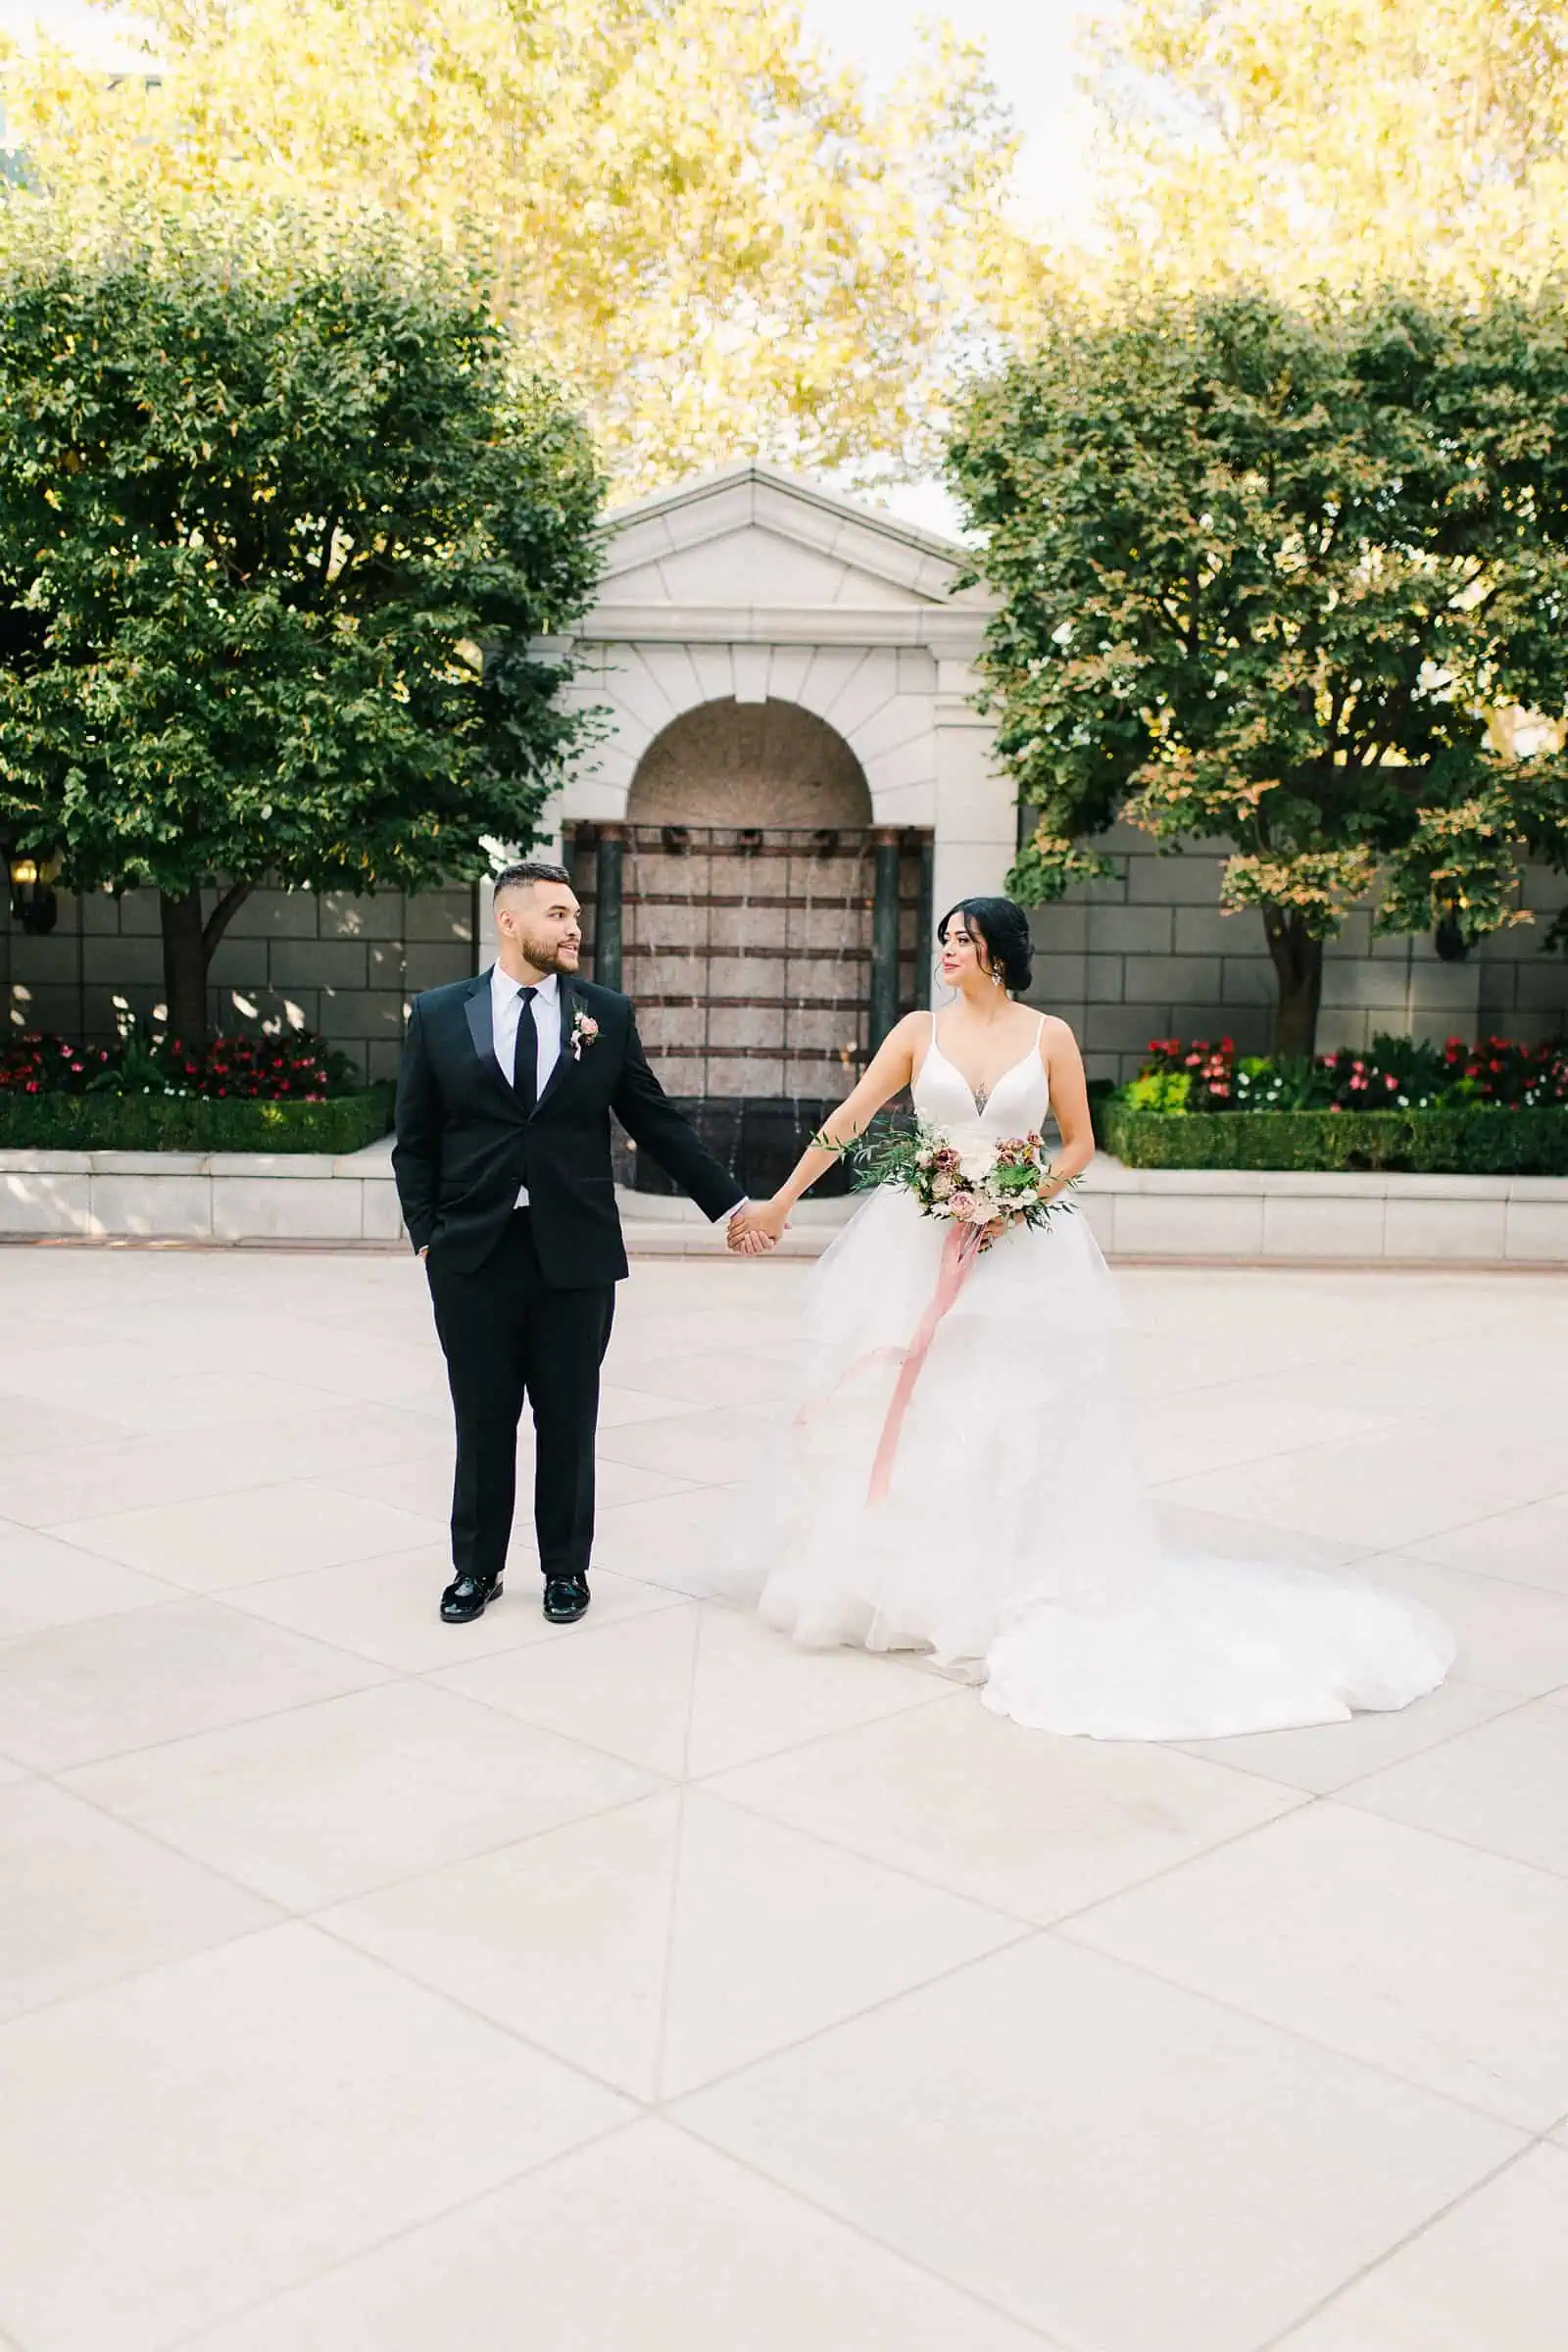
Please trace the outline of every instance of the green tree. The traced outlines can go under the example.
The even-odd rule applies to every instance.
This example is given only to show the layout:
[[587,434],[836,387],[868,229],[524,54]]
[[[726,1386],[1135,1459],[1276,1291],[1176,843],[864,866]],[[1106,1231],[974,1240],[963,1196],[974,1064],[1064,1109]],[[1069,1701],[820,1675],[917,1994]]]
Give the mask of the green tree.
[[169,1017],[186,1039],[206,1034],[206,968],[231,915],[257,883],[415,890],[484,871],[486,837],[524,844],[582,724],[555,701],[564,669],[529,653],[530,641],[568,622],[592,592],[599,477],[585,435],[548,380],[516,376],[481,286],[382,234],[334,251],[288,226],[238,237],[212,220],[98,254],[70,250],[37,217],[12,218],[0,303],[0,833],[18,850],[59,855],[69,888],[150,886],[160,894]]
[[1452,949],[1527,916],[1515,904],[1523,858],[1568,867],[1568,772],[1561,724],[1568,695],[1568,317],[1555,299],[1498,299],[1477,310],[1391,295],[1303,314],[1261,294],[1156,298],[1117,319],[1059,313],[1036,351],[976,387],[951,450],[952,480],[984,543],[978,568],[1003,600],[984,661],[1002,750],[1039,822],[1010,886],[1037,904],[1108,867],[1085,841],[1120,815],[1174,852],[1195,836],[1227,842],[1221,906],[1259,908],[1279,984],[1277,1050],[1304,1054],[1314,1045],[1324,947],[1352,902],[1371,893],[1377,929],[1407,932],[1435,924]]
[[1,65],[13,126],[41,185],[78,206],[212,200],[231,209],[338,201],[384,210],[450,250],[481,254],[502,316],[581,397],[615,482],[633,492],[740,456],[869,475],[930,460],[946,406],[953,350],[1005,316],[1035,273],[1031,253],[1004,219],[1013,137],[977,47],[933,29],[909,74],[884,96],[820,55],[785,0],[148,0],[136,10],[158,53],[157,82],[79,70],[58,49]]

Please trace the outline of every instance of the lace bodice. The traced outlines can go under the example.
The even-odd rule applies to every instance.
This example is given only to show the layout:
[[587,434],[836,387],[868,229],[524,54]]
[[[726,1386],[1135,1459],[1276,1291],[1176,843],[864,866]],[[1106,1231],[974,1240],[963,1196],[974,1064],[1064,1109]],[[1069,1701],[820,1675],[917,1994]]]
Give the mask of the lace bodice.
[[931,1040],[911,1093],[918,1117],[956,1132],[978,1131],[996,1137],[1016,1136],[1040,1129],[1048,1112],[1049,1085],[1039,1052],[1044,1015],[1026,1052],[1000,1076],[982,1109],[977,1105],[968,1083],[941,1050],[933,1014]]

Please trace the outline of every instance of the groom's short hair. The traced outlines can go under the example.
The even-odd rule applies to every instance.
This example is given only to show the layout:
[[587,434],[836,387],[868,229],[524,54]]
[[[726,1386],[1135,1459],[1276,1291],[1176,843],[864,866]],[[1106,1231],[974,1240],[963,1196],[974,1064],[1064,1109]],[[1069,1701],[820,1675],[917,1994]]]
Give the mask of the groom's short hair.
[[515,887],[526,887],[538,882],[570,885],[570,878],[564,866],[558,863],[540,860],[521,860],[506,866],[495,875],[492,885],[493,895],[498,898],[504,891]]

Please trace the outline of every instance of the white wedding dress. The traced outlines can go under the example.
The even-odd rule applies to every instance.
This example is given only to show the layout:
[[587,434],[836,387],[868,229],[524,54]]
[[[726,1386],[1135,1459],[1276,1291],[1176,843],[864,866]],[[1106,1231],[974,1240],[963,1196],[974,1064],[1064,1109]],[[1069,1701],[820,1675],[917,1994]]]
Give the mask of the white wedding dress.
[[[1448,1630],[1425,1609],[1345,1574],[1173,1551],[1160,1542],[1134,1467],[1110,1347],[1118,1312],[1111,1277],[1083,1214],[1070,1208],[1042,1229],[1015,1228],[980,1256],[937,1332],[912,1393],[885,1498],[868,1502],[867,1484],[901,1354],[933,1298],[947,1226],[922,1215],[906,1191],[875,1191],[812,1271],[804,1388],[773,1460],[746,1494],[724,1585],[804,1644],[927,1651],[938,1665],[984,1682],[984,1704],[1027,1727],[1105,1739],[1191,1740],[1345,1721],[1354,1709],[1398,1709],[1441,1684],[1454,1656]],[[982,1109],[936,1041],[935,1027],[912,1092],[918,1115],[963,1139],[1024,1135],[1046,1120],[1048,1087],[1037,1046],[1000,1080]]]

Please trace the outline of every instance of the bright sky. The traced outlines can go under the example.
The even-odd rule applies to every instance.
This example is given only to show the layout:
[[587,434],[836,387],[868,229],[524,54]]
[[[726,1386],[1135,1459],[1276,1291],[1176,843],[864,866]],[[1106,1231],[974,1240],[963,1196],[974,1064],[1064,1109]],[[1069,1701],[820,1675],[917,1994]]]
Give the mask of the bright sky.
[[916,24],[923,18],[941,15],[961,35],[984,43],[994,76],[1023,132],[1018,185],[1023,204],[1042,226],[1063,228],[1086,224],[1089,210],[1088,109],[1076,90],[1075,33],[1081,22],[1094,12],[1088,0],[797,0],[808,29],[833,53],[862,66],[877,83],[893,78],[912,53]]
[[53,38],[78,55],[87,56],[111,70],[133,63],[133,53],[122,38],[117,38],[113,22],[103,11],[86,6],[85,0],[0,0],[0,29],[25,41],[37,24]]
[[[1010,107],[1022,137],[1017,191],[1025,223],[1060,235],[1087,230],[1092,204],[1089,157],[1090,113],[1076,86],[1075,35],[1091,9],[1090,0],[798,0],[808,29],[838,57],[860,64],[876,83],[893,78],[911,54],[920,18],[940,14],[962,35],[983,42],[995,79]],[[914,483],[889,491],[882,503],[906,520],[950,536],[957,534],[957,513],[940,483]]]
[[[917,22],[940,13],[962,34],[983,41],[997,81],[1011,108],[1023,137],[1018,175],[1020,207],[1029,223],[1058,234],[1086,228],[1090,207],[1087,109],[1075,86],[1074,36],[1093,0],[797,0],[808,31],[844,61],[859,64],[877,84],[892,79],[911,55]],[[37,23],[62,43],[111,68],[131,63],[131,53],[104,13],[80,0],[0,0],[0,28],[25,36]],[[934,485],[917,485],[892,495],[887,503],[908,519],[938,530],[952,530],[955,516],[945,495]]]

